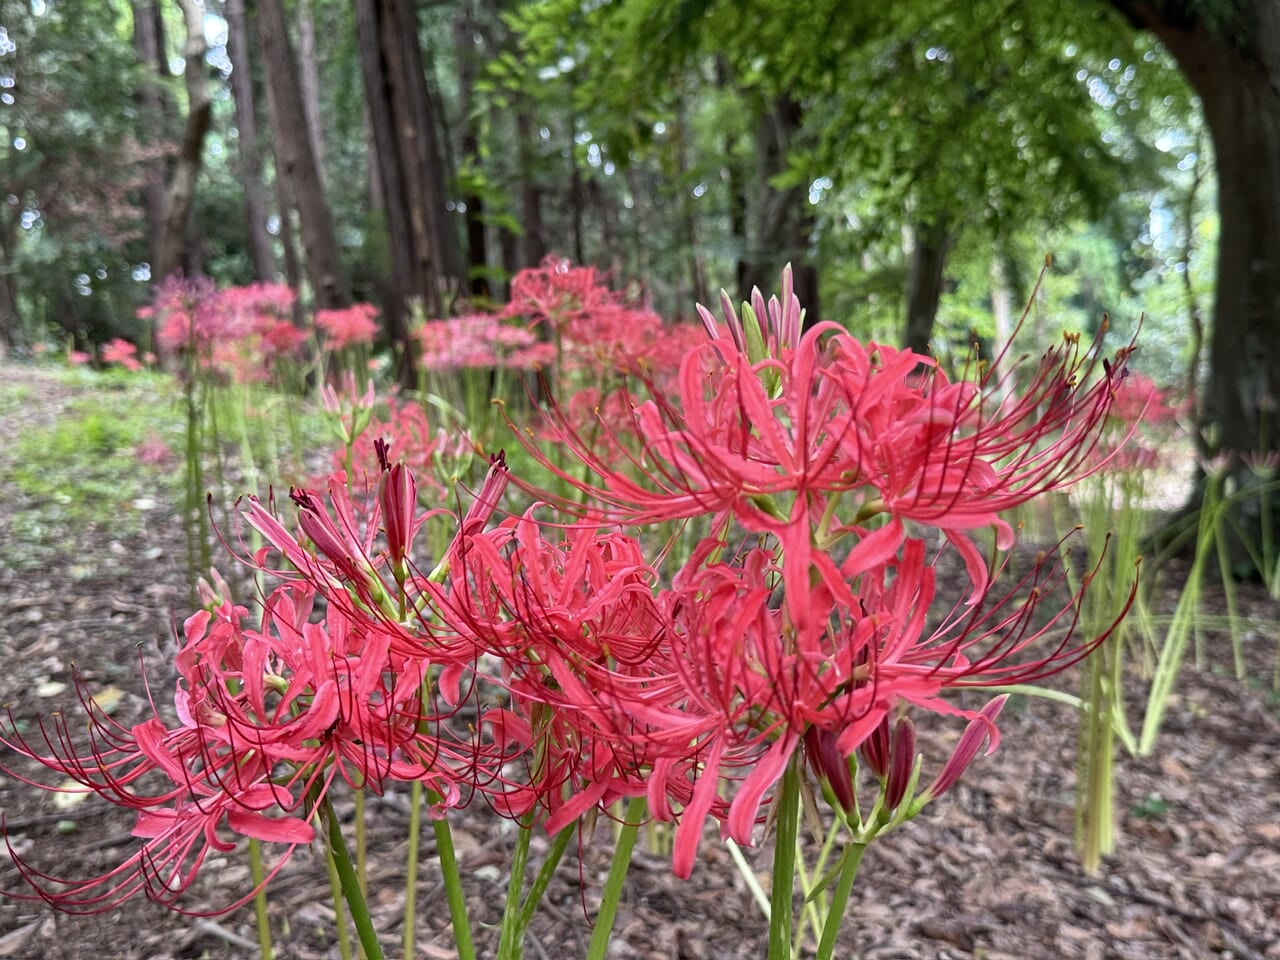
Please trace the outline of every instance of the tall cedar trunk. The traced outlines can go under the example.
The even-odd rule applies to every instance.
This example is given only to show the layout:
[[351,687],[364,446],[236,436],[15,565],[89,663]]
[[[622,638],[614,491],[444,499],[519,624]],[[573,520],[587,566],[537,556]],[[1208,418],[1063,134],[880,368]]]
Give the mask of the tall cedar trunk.
[[316,306],[321,309],[346,307],[350,302],[349,286],[341,268],[339,252],[331,215],[324,196],[306,122],[297,69],[281,0],[257,0],[258,32],[267,81],[272,93],[269,99],[277,163],[277,177],[288,180],[293,201],[297,207],[306,259],[306,267]]
[[319,78],[316,50],[315,27],[309,0],[300,0],[297,6],[298,34],[299,82],[312,151],[321,185],[326,186],[325,153],[320,109]]
[[675,145],[678,180],[681,189],[679,207],[682,237],[689,259],[689,279],[692,295],[680,305],[680,311],[690,311],[694,302],[710,306],[710,300],[705,265],[702,253],[701,236],[698,219],[697,200],[689,186],[688,140],[689,132],[683,101],[677,103],[675,114]]
[[414,6],[404,0],[355,0],[357,33],[366,100],[391,251],[390,275],[384,309],[389,332],[403,359],[400,369],[401,382],[411,385],[416,378],[414,355],[409,338],[405,310],[412,303],[433,317],[442,314],[445,276],[456,277],[456,272],[448,270],[445,254],[455,246],[446,240],[444,217],[444,178],[435,109],[426,82]]
[[[750,290],[750,267],[747,257],[747,213],[748,209],[747,178],[735,155],[733,134],[726,132],[721,149],[723,164],[721,175],[727,189],[730,236],[735,254],[735,282],[739,292],[744,293]],[[714,81],[717,88],[723,90],[730,86],[729,67],[723,56],[717,56],[714,66]]]
[[[1210,348],[1210,372],[1204,416],[1214,450],[1227,454],[1240,484],[1253,482],[1239,462],[1247,452],[1280,450],[1280,230],[1280,7],[1270,0],[1240,0],[1229,23],[1219,26],[1207,23],[1181,2],[1115,3],[1137,24],[1151,30],[1167,46],[1201,100],[1216,154],[1220,227],[1216,293]],[[1257,498],[1241,498],[1238,522],[1256,545],[1262,540]],[[1236,559],[1243,558],[1243,550],[1236,544]]]
[[[144,77],[136,94],[141,122],[141,139],[154,149],[166,139],[165,96],[161,80],[168,77],[168,69],[162,53],[163,42],[161,17],[155,0],[133,0],[133,45]],[[157,279],[161,278],[158,272],[159,249],[165,213],[165,196],[166,166],[163,157],[156,156],[145,161],[144,213],[147,230],[149,258]]]
[[[785,96],[776,99],[759,118],[756,135],[757,171],[756,208],[752,221],[757,229],[748,238],[746,275],[751,285],[768,292],[776,287],[782,267],[789,262],[793,267],[795,293],[805,311],[805,327],[815,325],[820,319],[817,272],[811,242],[815,221],[806,186],[802,184],[780,189],[772,181],[787,170],[787,155],[800,128],[803,112],[801,105]],[[750,292],[745,289],[739,292],[745,298]]]
[[406,384],[415,376],[409,349],[405,311],[409,299],[421,296],[421,284],[415,274],[414,240],[406,203],[405,173],[390,102],[394,90],[382,48],[381,5],[377,0],[355,0],[357,36],[368,118],[372,140],[372,157],[377,170],[377,207],[384,215],[390,249],[389,276],[383,298],[383,314],[391,340],[411,362],[402,365],[401,378]]
[[[480,40],[474,11],[470,2],[464,2],[460,6],[454,25],[454,37],[457,60],[457,67],[462,159],[461,164],[475,173],[481,169],[482,161],[472,98]],[[470,189],[461,197],[465,208],[467,255],[466,273],[471,296],[485,298],[489,296],[489,273],[487,262],[486,226],[484,220],[484,201],[478,190]],[[475,184],[479,180],[473,175],[468,182]]]
[[536,266],[546,257],[547,247],[542,217],[542,191],[534,172],[536,149],[533,139],[534,128],[527,101],[522,97],[518,100],[516,111],[517,146],[519,161],[521,222],[522,232],[519,246],[521,267]]
[[918,224],[913,228],[906,292],[906,317],[904,346],[921,354],[930,354],[930,344],[942,290],[945,267],[954,239],[943,224]]
[[[205,70],[204,57],[207,50],[204,28],[204,7],[196,0],[176,0],[184,15],[186,37],[184,47],[184,78],[188,101],[188,111],[177,159],[165,196],[165,210],[153,273],[157,279],[161,280],[183,269],[187,230],[194,199],[196,182],[201,168],[204,142],[212,121],[212,102]],[[192,273],[196,264],[188,264]]]
[[243,0],[227,0],[225,11],[228,27],[228,52],[232,63],[231,86],[233,96],[241,183],[245,204],[248,241],[256,279],[265,283],[274,281],[276,273],[275,259],[267,226],[268,219],[260,149],[257,134],[257,114],[254,97],[249,37]]
[[570,166],[570,177],[569,194],[571,218],[571,233],[573,245],[573,260],[580,264],[586,262],[584,242],[584,199],[583,180],[577,158],[577,117],[571,114],[569,127],[570,137],[566,148]]

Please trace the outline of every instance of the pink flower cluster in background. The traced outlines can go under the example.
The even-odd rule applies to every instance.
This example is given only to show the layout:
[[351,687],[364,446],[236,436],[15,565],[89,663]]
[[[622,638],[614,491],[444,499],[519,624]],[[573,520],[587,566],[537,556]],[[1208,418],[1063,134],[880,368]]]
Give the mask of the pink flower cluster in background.
[[379,332],[379,326],[376,320],[378,309],[370,304],[361,303],[341,309],[318,310],[315,315],[315,326],[325,333],[327,349],[338,351],[354,345],[371,345]]

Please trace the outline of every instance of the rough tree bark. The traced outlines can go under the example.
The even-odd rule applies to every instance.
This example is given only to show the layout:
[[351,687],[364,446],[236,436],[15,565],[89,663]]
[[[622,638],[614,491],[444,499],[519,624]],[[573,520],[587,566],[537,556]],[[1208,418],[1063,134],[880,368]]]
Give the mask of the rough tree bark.
[[[153,148],[167,139],[165,96],[160,80],[168,77],[168,70],[161,52],[163,47],[162,20],[155,0],[134,0],[132,5],[133,21],[133,44],[144,78],[136,94],[143,141]],[[166,165],[163,157],[157,156],[145,161],[145,183],[143,200],[150,262],[154,268],[157,264],[159,246],[165,213]]]
[[519,97],[516,106],[516,128],[520,173],[520,201],[522,234],[518,246],[520,267],[538,266],[548,253],[542,214],[543,191],[534,172],[537,147],[534,143],[535,128],[526,97]]
[[[799,184],[779,190],[772,181],[787,170],[787,156],[802,123],[803,107],[786,96],[780,96],[761,114],[756,131],[757,178],[754,212],[750,222],[755,229],[749,233],[746,258],[747,280],[767,295],[776,288],[782,267],[789,261],[793,267],[795,293],[806,313],[805,326],[812,326],[820,320],[817,270],[812,248],[814,216],[806,185]],[[745,297],[749,288],[739,292]]]
[[[1280,5],[1271,0],[1240,0],[1228,6],[1182,0],[1110,0],[1136,26],[1149,30],[1166,45],[1201,101],[1216,155],[1220,228],[1216,294],[1210,343],[1210,368],[1203,425],[1212,451],[1225,454],[1240,484],[1251,482],[1240,458],[1251,451],[1280,451],[1280,245]],[[1251,536],[1261,534],[1259,515],[1246,508],[1237,519]]]
[[212,121],[212,104],[204,60],[207,47],[204,30],[204,7],[195,0],[175,0],[183,13],[185,30],[184,57],[184,81],[188,99],[187,115],[176,161],[165,195],[164,213],[153,272],[156,280],[161,280],[183,269],[187,230],[194,199],[196,182],[201,168],[204,142]]
[[281,0],[256,0],[258,33],[267,81],[272,94],[269,100],[277,163],[277,177],[287,179],[298,211],[307,271],[317,308],[341,308],[350,304],[349,285],[341,267],[339,251],[331,215],[326,202],[309,136],[298,78],[297,60],[294,56]]
[[393,288],[401,300],[416,299],[429,314],[438,315],[443,311],[442,293],[447,279],[458,280],[450,260],[456,247],[445,221],[443,160],[436,115],[427,85],[414,6],[404,0],[354,0],[362,72],[393,251]]
[[954,241],[944,221],[931,223],[918,223],[912,228],[906,296],[906,317],[904,346],[920,354],[931,354],[930,342],[942,292],[946,262]]
[[[460,4],[454,24],[454,40],[458,63],[457,69],[461,140],[462,166],[481,167],[479,139],[472,97],[481,40],[475,12],[470,1]],[[477,189],[469,189],[461,198],[465,206],[467,253],[466,271],[469,291],[472,296],[486,298],[490,295],[487,250],[487,232],[484,217],[484,200]]]
[[321,122],[320,99],[320,86],[316,47],[315,25],[309,0],[299,0],[297,6],[298,36],[299,82],[307,124],[307,129],[318,174],[322,188],[326,186],[324,137]]
[[256,278],[263,283],[274,281],[276,273],[275,259],[267,226],[267,210],[260,149],[257,136],[257,112],[254,98],[249,37],[243,0],[227,0],[225,11],[228,27],[228,51],[232,64],[231,85],[233,97],[241,179],[245,203],[249,247]]

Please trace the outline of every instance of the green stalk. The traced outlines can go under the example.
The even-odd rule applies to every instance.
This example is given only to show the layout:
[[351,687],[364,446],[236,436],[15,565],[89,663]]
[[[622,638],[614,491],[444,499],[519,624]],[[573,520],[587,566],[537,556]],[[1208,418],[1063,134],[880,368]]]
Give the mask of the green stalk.
[[1243,680],[1246,674],[1246,667],[1243,650],[1243,642],[1239,627],[1239,618],[1234,578],[1232,573],[1228,547],[1221,525],[1216,525],[1214,532],[1219,568],[1225,603],[1236,679]]
[[626,875],[629,868],[640,821],[644,816],[645,800],[642,795],[629,800],[619,832],[614,854],[604,888],[602,900],[596,919],[591,940],[588,947],[587,960],[604,960],[611,935]]
[[776,829],[770,909],[768,944],[768,960],[791,960],[792,949],[794,881],[800,807],[800,773],[797,753],[788,761],[776,800]]
[[359,881],[337,819],[328,797],[322,802],[322,814],[328,826],[328,845],[339,880],[340,886],[356,928],[358,937],[366,957],[370,960],[384,960],[384,955],[371,919],[365,899],[361,891]]
[[264,884],[265,874],[262,856],[261,841],[251,837],[248,842],[248,849],[252,881],[255,887],[254,904],[255,915],[258,932],[259,947],[261,960],[273,960],[274,954],[268,912],[267,896]]
[[325,854],[330,890],[335,916],[335,925],[337,930],[339,954],[341,960],[352,960],[346,909],[342,891],[341,881],[332,849],[326,847]]
[[816,960],[831,960],[834,954],[839,929],[845,913],[852,888],[857,875],[861,860],[868,846],[867,842],[852,841],[845,849],[842,859],[841,872],[831,898],[816,955]]
[[[367,855],[367,833],[365,815],[365,792],[362,787],[358,787],[353,791],[355,807],[354,816],[356,835],[356,850],[355,867],[361,896],[367,900],[368,890]],[[363,949],[357,955],[364,957]]]
[[1138,744],[1138,755],[1147,756],[1151,754],[1162,723],[1165,710],[1180,670],[1187,642],[1194,628],[1202,590],[1205,563],[1210,546],[1217,507],[1206,502],[1201,511],[1193,561],[1161,647],[1148,695],[1148,700]]
[[406,858],[405,895],[403,941],[403,956],[407,958],[415,956],[416,891],[418,875],[421,811],[423,787],[420,781],[414,780],[410,786],[410,802],[408,840],[408,848]]
[[437,849],[459,960],[477,960],[471,934],[471,930],[466,908],[465,897],[450,828],[446,818],[433,820],[433,827],[437,845]]
[[1112,720],[1114,693],[1109,684],[1115,641],[1108,641],[1094,651],[1086,661],[1084,683],[1090,708],[1082,714],[1079,729],[1077,776],[1080,793],[1076,806],[1076,838],[1086,872],[1093,873],[1099,869],[1102,855],[1112,850],[1114,736]]
[[554,839],[551,848],[526,896],[518,918],[522,937],[532,920],[538,906],[570,841],[578,829],[578,824],[571,824],[559,832]]
[[763,916],[768,920],[770,916],[770,906],[768,896],[763,889],[752,868],[745,858],[737,844],[730,838],[724,841],[739,873],[752,895]]
[[497,960],[518,960],[522,955],[523,931],[517,929],[522,900],[524,876],[526,868],[534,818],[531,813],[519,820],[519,832],[512,858],[505,904],[501,923]]

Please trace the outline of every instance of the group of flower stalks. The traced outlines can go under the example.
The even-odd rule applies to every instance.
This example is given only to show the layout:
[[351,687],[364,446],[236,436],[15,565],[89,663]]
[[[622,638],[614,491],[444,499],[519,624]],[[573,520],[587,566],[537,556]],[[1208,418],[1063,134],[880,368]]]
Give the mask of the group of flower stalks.
[[[1015,535],[1000,513],[1104,467],[1097,438],[1124,379],[1127,347],[1111,362],[1070,336],[1036,362],[1015,364],[1009,356],[967,378],[950,379],[930,357],[858,341],[833,323],[807,329],[787,271],[779,297],[734,309],[725,297],[723,323],[700,307],[708,339],[684,358],[675,391],[644,390],[645,368],[635,370],[625,433],[611,420],[608,461],[595,453],[597,435],[550,409],[551,430],[576,463],[553,462],[527,431],[514,433],[572,495],[535,490],[497,455],[468,506],[456,510],[444,552],[427,558],[420,531],[449,505],[420,506],[418,481],[393,448],[377,443],[379,463],[323,492],[294,488],[288,510],[250,498],[242,516],[259,544],[241,557],[267,580],[259,616],[236,604],[220,579],[202,586],[206,607],[184,622],[172,708],[125,728],[82,695],[89,726],[59,717],[25,738],[12,726],[0,740],[11,750],[137,814],[138,852],[106,876],[68,883],[14,858],[37,895],[69,911],[105,911],[138,893],[173,906],[214,852],[231,850],[237,836],[280,846],[283,855],[320,837],[346,863],[329,796],[341,782],[379,795],[395,784],[418,783],[434,820],[479,800],[522,826],[565,838],[600,812],[622,821],[624,833],[644,818],[673,823],[673,872],[689,877],[709,819],[736,845],[774,845],[769,958],[790,957],[794,944],[793,894],[802,796],[824,797],[842,839],[827,871],[817,956],[830,957],[863,849],[947,791],[981,750],[994,750],[1004,687],[1036,682],[1084,657],[1106,637],[1074,632],[1083,586],[1072,596],[1050,550],[1009,588],[1005,565]],[[913,715],[959,717],[967,724],[949,758],[919,755]],[[345,867],[340,873],[367,956],[382,952]],[[941,566],[968,573],[958,596],[939,590]],[[513,930],[528,923],[534,893],[514,893]],[[673,540],[694,530],[698,542],[672,570]],[[461,903],[453,906],[454,934],[471,949]],[[521,513],[509,507],[522,489],[535,503]],[[504,933],[506,955],[519,956],[521,937]],[[993,688],[991,700],[957,695],[966,688]],[[523,885],[523,855],[510,882]]]

